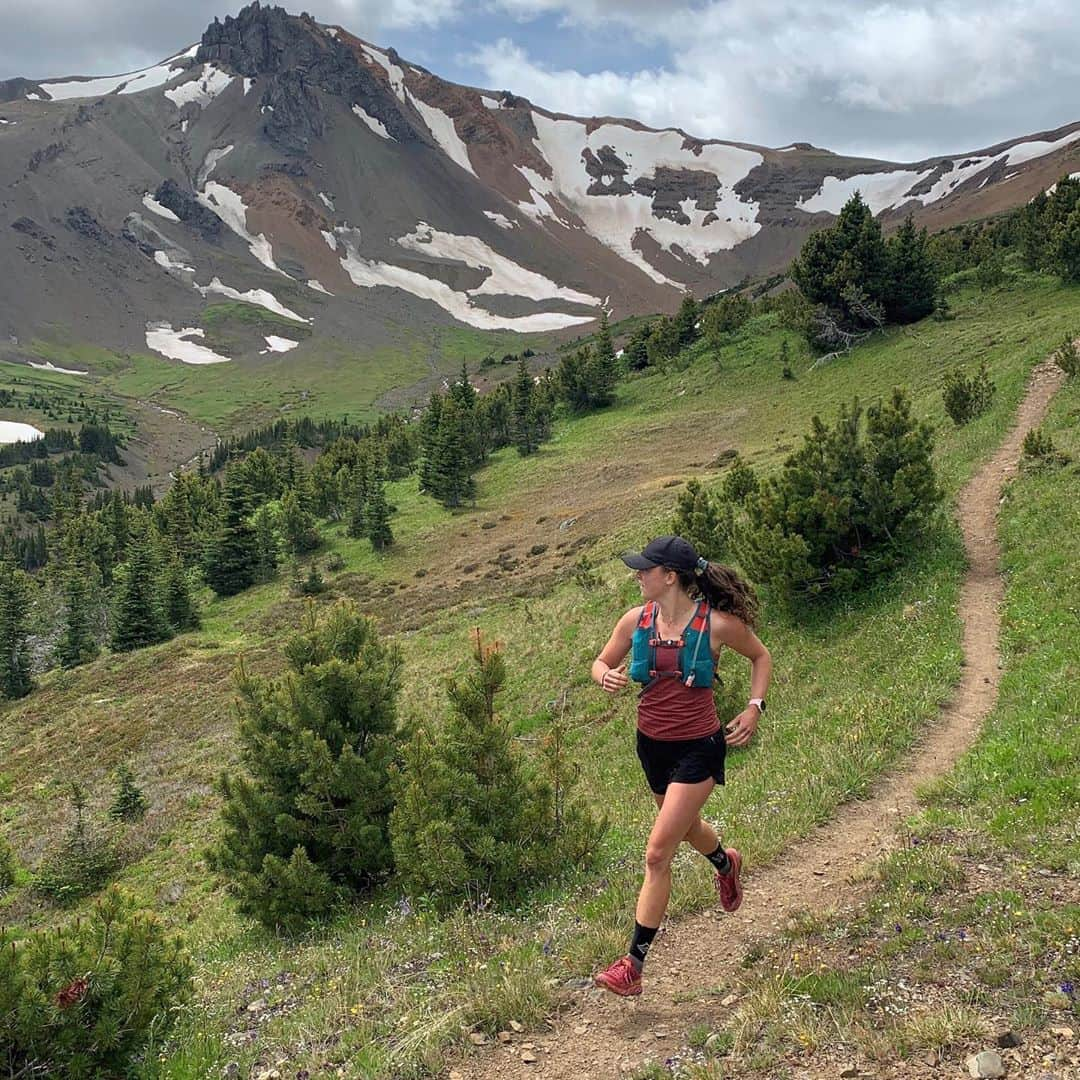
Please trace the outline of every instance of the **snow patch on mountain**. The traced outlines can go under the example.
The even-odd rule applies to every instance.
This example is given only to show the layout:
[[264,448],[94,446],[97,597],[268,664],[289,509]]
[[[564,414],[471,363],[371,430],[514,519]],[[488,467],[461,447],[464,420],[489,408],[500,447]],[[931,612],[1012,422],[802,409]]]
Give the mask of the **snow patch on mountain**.
[[248,94],[255,82],[255,80],[249,77],[244,77],[243,84],[243,92],[245,97]]
[[500,295],[517,296],[538,301],[559,299],[592,307],[600,306],[600,298],[557,284],[544,276],[527,269],[495,251],[479,238],[454,234],[437,230],[424,222],[419,222],[414,232],[397,239],[399,246],[416,253],[464,263],[472,268],[489,270],[489,276],[477,287],[467,290],[468,295]]
[[153,258],[156,264],[160,266],[167,271],[176,271],[184,273],[195,273],[195,268],[173,260],[164,250],[155,250]]
[[91,373],[87,370],[69,369],[53,365],[51,362],[47,361],[40,363],[32,361],[27,361],[32,368],[63,374],[85,376]]
[[332,197],[326,193],[321,191],[316,194],[320,200],[332,213],[335,209]]
[[288,277],[286,273],[277,266],[273,258],[272,246],[263,233],[253,235],[247,230],[246,219],[247,209],[240,195],[226,186],[217,182],[211,181],[206,183],[204,189],[196,194],[198,201],[211,210],[237,235],[247,242],[252,255],[267,268]]
[[230,144],[223,148],[215,148],[208,151],[206,155],[203,163],[197,174],[197,186],[203,187],[206,181],[210,176],[219,161],[233,150],[233,144]]
[[483,214],[501,228],[509,230],[517,227],[517,223],[511,220],[504,215],[498,212],[484,210]]
[[414,94],[406,90],[407,97],[420,114],[433,137],[442,150],[456,163],[471,174],[476,176],[469,157],[466,144],[457,133],[453,119],[440,109],[424,102]]
[[321,282],[316,279],[311,279],[306,282],[307,286],[315,291],[322,293],[328,296],[332,296],[334,295],[321,284]]
[[261,289],[252,289],[242,292],[224,284],[215,276],[207,286],[199,286],[196,281],[194,286],[204,298],[208,295],[221,295],[227,298],[261,307],[281,316],[302,323],[312,323],[311,319],[306,318],[289,309],[274,297],[269,291]]
[[362,48],[367,56],[385,70],[388,76],[391,87],[401,102],[406,103],[404,80],[404,73],[401,67],[393,63],[389,58],[387,54],[373,46],[362,44]]
[[[738,197],[733,187],[764,159],[760,153],[729,145],[696,143],[696,150],[686,146],[686,137],[678,131],[637,130],[618,123],[601,123],[590,131],[582,120],[553,119],[533,110],[532,117],[537,133],[536,144],[553,172],[547,191],[580,218],[587,232],[660,283],[674,284],[632,245],[640,231],[649,234],[663,249],[691,257],[703,266],[719,251],[729,250],[755,235],[761,227],[757,220],[758,203]],[[595,178],[585,168],[585,149],[595,155],[607,148],[627,167],[622,179],[632,188],[636,181],[653,179],[661,168],[709,173],[717,178],[716,205],[708,210],[695,210],[688,225],[653,213],[653,197],[634,190],[621,194],[589,194]]]
[[1056,140],[1031,140],[1017,144],[994,156],[969,156],[950,166],[928,190],[920,194],[910,194],[910,190],[921,184],[935,172],[937,165],[920,171],[908,169],[856,175],[842,180],[834,176],[827,176],[816,194],[798,204],[798,208],[810,212],[826,211],[837,215],[857,189],[874,214],[899,207],[907,202],[916,200],[925,206],[947,196],[959,185],[995,165],[1007,167],[1019,165],[1062,149],[1080,139],[1080,128]]
[[382,122],[368,113],[359,104],[353,104],[352,110],[374,133],[387,140],[391,141],[395,141]]
[[175,359],[191,365],[205,365],[229,362],[229,358],[216,353],[208,347],[185,339],[189,337],[204,337],[205,331],[201,328],[184,328],[175,330],[169,322],[151,322],[146,324],[145,334],[147,347],[170,359]]
[[300,342],[282,337],[277,335],[266,335],[265,338],[268,348],[259,352],[264,355],[267,352],[282,353],[287,352],[298,346]]
[[145,207],[157,215],[167,220],[174,222],[179,222],[179,217],[171,210],[156,201],[150,193],[145,193],[142,198],[142,202]]
[[39,84],[52,100],[64,100],[105,96],[112,93],[130,94],[164,85],[179,74],[183,67],[181,61],[194,55],[199,46],[195,45],[184,51],[171,57],[152,67],[120,75],[107,76],[86,80],[64,80]]
[[164,94],[178,109],[191,102],[195,102],[205,108],[232,83],[234,77],[225,71],[210,64],[204,64],[201,75],[174,88],[165,90]]
[[340,262],[355,285],[362,288],[384,286],[403,290],[419,298],[432,301],[459,321],[481,329],[505,329],[525,333],[555,330],[592,321],[592,316],[578,316],[552,312],[548,312],[519,317],[507,317],[499,316],[475,306],[466,294],[457,292],[441,281],[429,278],[416,271],[386,263],[363,258],[357,250],[354,230],[339,227],[336,231],[341,237],[346,251]]

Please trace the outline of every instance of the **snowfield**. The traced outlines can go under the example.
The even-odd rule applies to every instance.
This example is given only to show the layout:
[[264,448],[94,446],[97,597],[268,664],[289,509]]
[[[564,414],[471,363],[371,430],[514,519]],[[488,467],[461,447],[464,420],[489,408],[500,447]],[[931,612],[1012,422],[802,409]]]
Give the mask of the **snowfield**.
[[274,335],[266,335],[265,338],[268,348],[265,350],[261,350],[260,354],[264,354],[268,352],[281,353],[287,352],[298,346],[301,342]]
[[219,161],[232,151],[234,144],[230,144],[223,148],[216,148],[210,149],[207,153],[203,163],[197,174],[197,186],[202,188],[209,177],[210,177]]
[[328,291],[317,279],[311,279],[306,282],[309,288],[329,296],[335,295]]
[[39,84],[52,100],[63,100],[105,96],[112,93],[130,94],[157,87],[165,84],[180,74],[183,69],[180,62],[195,55],[199,45],[193,45],[188,49],[169,58],[155,66],[126,74],[101,77],[87,80],[65,80]]
[[504,215],[498,212],[484,210],[483,214],[501,228],[509,230],[517,227],[517,223],[509,219]]
[[342,266],[356,286],[363,288],[383,286],[400,289],[420,298],[432,301],[459,321],[481,329],[506,329],[524,333],[550,331],[592,321],[593,317],[550,312],[518,317],[499,316],[475,306],[468,295],[457,292],[441,281],[431,279],[416,271],[386,263],[362,258],[357,249],[359,238],[356,230],[340,227],[334,231],[341,237],[346,253],[341,257]]
[[368,113],[359,104],[353,104],[352,109],[353,113],[359,117],[373,132],[382,138],[391,141],[395,141],[382,122]]
[[470,161],[466,144],[457,133],[453,119],[441,110],[422,101],[417,96],[406,89],[405,93],[409,100],[420,114],[439,147],[456,163],[471,174],[477,176]]
[[57,366],[48,361],[41,363],[32,361],[28,361],[29,365],[33,368],[64,374],[85,376],[91,373],[87,370],[69,369]]
[[205,297],[211,294],[221,295],[234,300],[262,307],[276,314],[300,323],[310,323],[314,320],[305,318],[283,305],[267,290],[253,289],[243,292],[224,284],[215,276],[207,286],[200,286],[194,282],[194,287]]
[[144,206],[155,214],[167,220],[174,222],[180,222],[178,216],[171,210],[165,207],[154,199],[152,195],[148,192],[143,195],[142,202]]
[[206,183],[202,191],[196,193],[197,200],[211,210],[237,235],[247,242],[252,255],[267,268],[288,277],[274,262],[271,244],[263,234],[252,235],[247,229],[246,220],[247,209],[240,195],[226,186],[217,182],[211,181]]
[[[542,185],[531,181],[533,208],[521,208],[543,218],[541,196],[552,195],[580,218],[587,232],[660,283],[674,284],[632,245],[639,232],[647,233],[664,249],[679,257],[684,254],[705,266],[714,253],[730,249],[755,235],[761,227],[757,220],[758,204],[738,197],[732,188],[763,160],[762,154],[728,145],[704,144],[699,154],[683,147],[685,137],[677,131],[639,131],[617,123],[602,123],[589,132],[581,120],[552,119],[533,110],[537,147],[552,169],[552,178]],[[588,195],[587,190],[594,180],[586,171],[582,152],[589,147],[597,156],[603,147],[610,147],[627,166],[625,181],[632,186],[637,179],[654,177],[659,167],[709,173],[718,179],[715,209],[708,211],[689,201],[689,226],[653,215],[652,197],[634,192],[624,195]],[[705,226],[704,220],[710,212],[717,218]]]
[[468,295],[502,295],[517,296],[538,301],[559,299],[592,307],[600,306],[600,298],[566,287],[560,286],[546,277],[525,268],[496,252],[480,239],[470,236],[462,236],[436,230],[425,222],[419,222],[415,231],[396,240],[399,246],[417,253],[463,263],[471,267],[491,271],[480,286],[467,290]]
[[164,94],[178,109],[191,102],[195,102],[205,108],[233,82],[233,76],[211,64],[204,64],[201,75],[174,88],[165,90]]
[[178,271],[184,273],[195,273],[195,268],[172,260],[164,250],[156,250],[154,253],[154,259],[155,263],[167,271]]
[[947,196],[960,184],[1000,163],[1007,167],[1018,165],[1052,153],[1080,140],[1080,128],[1054,141],[1034,140],[1016,144],[995,156],[957,156],[948,170],[923,194],[909,195],[909,191],[933,175],[934,167],[920,171],[910,170],[896,170],[884,173],[860,174],[843,180],[832,176],[827,176],[816,194],[797,204],[799,209],[809,212],[827,211],[836,215],[857,189],[874,214],[896,208],[915,199],[924,206]]
[[229,362],[229,358],[219,355],[209,348],[196,342],[183,340],[188,337],[204,337],[204,330],[200,328],[186,328],[175,330],[169,322],[153,322],[146,325],[146,341],[147,347],[170,359],[175,359],[191,365],[205,365]]
[[27,423],[8,421],[0,421],[0,444],[8,444],[18,442],[32,442],[44,437],[44,432]]

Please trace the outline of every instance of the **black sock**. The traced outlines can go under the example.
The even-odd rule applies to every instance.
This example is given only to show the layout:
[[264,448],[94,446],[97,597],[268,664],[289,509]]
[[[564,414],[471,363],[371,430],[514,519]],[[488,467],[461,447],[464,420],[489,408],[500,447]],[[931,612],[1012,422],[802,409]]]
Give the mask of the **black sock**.
[[645,961],[650,946],[659,928],[646,927],[635,921],[635,927],[632,940],[628,954],[634,963],[636,968],[640,971]]
[[731,862],[726,853],[721,842],[713,853],[704,856],[712,863],[719,873],[726,874],[731,871]]

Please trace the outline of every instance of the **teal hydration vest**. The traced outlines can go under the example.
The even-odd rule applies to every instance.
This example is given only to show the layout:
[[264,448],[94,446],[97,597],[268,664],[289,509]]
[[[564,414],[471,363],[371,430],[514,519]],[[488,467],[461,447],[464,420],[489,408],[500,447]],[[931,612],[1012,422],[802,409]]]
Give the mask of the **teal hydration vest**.
[[[687,687],[700,688],[712,687],[715,671],[710,641],[709,605],[704,601],[699,601],[694,615],[678,639],[659,639],[657,630],[658,602],[651,601],[645,604],[632,638],[631,659],[628,674],[632,680],[645,684],[645,690],[662,677],[678,677]],[[679,647],[679,671],[657,671],[657,647],[662,644]]]

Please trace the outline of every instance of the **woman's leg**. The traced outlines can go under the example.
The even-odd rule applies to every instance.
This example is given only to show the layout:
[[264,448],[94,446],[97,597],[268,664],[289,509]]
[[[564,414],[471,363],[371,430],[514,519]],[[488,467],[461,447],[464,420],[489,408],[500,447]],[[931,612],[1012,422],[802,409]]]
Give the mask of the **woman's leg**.
[[671,863],[678,846],[684,839],[699,838],[700,812],[715,786],[715,779],[710,778],[695,784],[674,783],[668,786],[647,844],[645,863],[645,879],[637,902],[635,918],[638,924],[647,927],[659,927],[667,907],[671,884]]
[[[711,824],[699,816],[683,838],[684,841],[690,843],[699,853],[708,856],[715,852],[720,842],[719,835]],[[663,807],[665,795],[652,793],[659,809]]]

